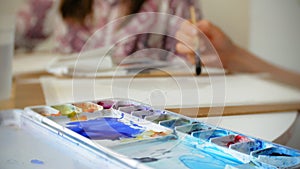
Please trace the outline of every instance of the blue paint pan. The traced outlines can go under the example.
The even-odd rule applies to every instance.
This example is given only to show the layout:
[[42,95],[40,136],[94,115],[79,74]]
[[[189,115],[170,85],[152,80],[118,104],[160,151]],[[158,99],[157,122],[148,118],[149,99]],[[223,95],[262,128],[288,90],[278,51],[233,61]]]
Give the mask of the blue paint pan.
[[159,124],[168,128],[174,129],[175,127],[179,126],[188,125],[186,124],[191,124],[192,122],[188,119],[183,118],[179,118],[177,119],[168,120],[164,121],[160,121]]
[[130,114],[133,116],[138,117],[142,119],[146,118],[146,117],[155,115],[155,112],[152,110],[137,110],[139,111],[134,111]]
[[211,130],[212,128],[212,127],[207,125],[203,123],[194,123],[196,124],[192,124],[181,126],[175,127],[175,130],[180,132],[185,133],[189,135],[192,135],[197,132]]
[[207,141],[210,141],[210,139],[218,137],[223,137],[229,135],[230,132],[226,130],[216,129],[211,129],[213,130],[209,130],[203,131],[195,132],[191,135],[193,136],[200,139]]
[[177,119],[178,117],[174,115],[168,114],[162,111],[156,111],[158,110],[154,111],[159,113],[155,113],[154,115],[145,117],[145,121],[146,120],[153,122],[157,124],[161,122],[161,121],[165,121]]
[[296,167],[294,168],[300,167],[300,152],[287,148],[283,147],[279,147],[275,146],[277,147],[271,147],[264,149],[252,152],[251,153],[251,157],[252,155],[255,159],[256,160],[260,162],[269,164],[278,168],[289,168]]
[[148,108],[144,106],[134,106],[130,105],[132,106],[127,106],[119,107],[118,110],[119,110],[126,113],[130,114],[135,111],[139,111],[148,110]]
[[270,144],[266,144],[266,143],[260,140],[252,140],[254,141],[244,142],[238,143],[230,145],[229,148],[236,151],[246,154],[250,155],[251,152],[263,149],[267,147],[268,146],[270,146]]

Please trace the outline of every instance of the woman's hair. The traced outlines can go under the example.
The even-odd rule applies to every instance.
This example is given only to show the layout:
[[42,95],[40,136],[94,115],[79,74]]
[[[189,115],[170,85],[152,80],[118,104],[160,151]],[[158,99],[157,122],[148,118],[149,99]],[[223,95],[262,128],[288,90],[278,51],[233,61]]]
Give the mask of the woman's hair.
[[[61,0],[59,10],[61,14],[63,19],[71,19],[81,24],[84,24],[86,17],[89,16],[93,17],[93,8],[94,0]],[[145,1],[146,0],[119,0],[119,1],[129,7],[128,13],[126,14],[133,14],[138,13],[142,6]]]
[[[130,7],[129,14],[133,14],[138,13],[142,6],[145,1],[146,0],[129,0],[130,1],[131,1]],[[125,0],[125,1],[129,1],[127,0]]]
[[93,10],[93,6],[94,0],[61,0],[59,10],[61,14],[63,19],[71,19],[81,24],[84,24],[85,18],[90,15],[92,16]]

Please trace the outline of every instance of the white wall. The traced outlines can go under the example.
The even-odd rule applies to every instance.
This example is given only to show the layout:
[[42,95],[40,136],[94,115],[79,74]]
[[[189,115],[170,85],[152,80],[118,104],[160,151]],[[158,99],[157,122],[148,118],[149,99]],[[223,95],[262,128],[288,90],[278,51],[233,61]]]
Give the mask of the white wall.
[[231,37],[234,42],[238,44],[244,48],[248,49],[249,45],[249,0],[201,0],[202,4],[202,8],[204,16],[204,18],[209,20],[218,26],[227,34]]
[[286,68],[300,72],[300,0],[252,0],[251,5],[250,42],[250,50],[268,61]]
[[220,27],[231,37],[234,42],[258,55],[260,57],[270,62],[288,69],[294,70],[300,72],[300,0],[225,0],[201,0],[204,17],[205,18],[211,21]]
[[0,0],[0,13],[3,14],[14,14],[17,9],[19,6],[23,1],[24,0]]

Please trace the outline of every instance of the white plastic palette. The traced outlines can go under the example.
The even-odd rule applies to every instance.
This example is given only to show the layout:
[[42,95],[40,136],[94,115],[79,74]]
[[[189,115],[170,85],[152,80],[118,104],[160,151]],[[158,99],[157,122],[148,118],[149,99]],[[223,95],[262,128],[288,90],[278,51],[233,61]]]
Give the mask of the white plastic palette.
[[[108,99],[104,100],[91,101],[80,103],[71,103],[62,105],[42,106],[28,107],[23,114],[23,117],[30,121],[51,132],[58,133],[57,136],[64,138],[66,142],[72,142],[101,154],[108,154],[118,160],[133,168],[200,168],[204,167],[209,168],[295,168],[300,167],[300,154],[299,150],[290,148],[255,138],[246,135],[207,124],[192,118],[187,117],[168,111],[155,109],[148,105],[131,100],[117,99]],[[127,163],[125,159],[130,159]]]

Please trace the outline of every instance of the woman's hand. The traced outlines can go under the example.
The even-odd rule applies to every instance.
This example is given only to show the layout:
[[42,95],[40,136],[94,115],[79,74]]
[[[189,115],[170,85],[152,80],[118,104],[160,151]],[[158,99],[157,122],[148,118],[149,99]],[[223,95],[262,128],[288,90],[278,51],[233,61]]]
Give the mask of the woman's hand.
[[[199,30],[203,32],[207,37],[210,41],[216,50],[219,55],[206,55],[204,50],[201,56],[201,61],[205,66],[222,67],[226,69],[230,72],[262,73],[269,73],[271,78],[271,79],[291,85],[300,89],[300,74],[296,72],[292,72],[281,68],[265,61],[261,59],[257,56],[233,43],[227,35],[219,28],[208,21],[202,20],[197,23],[196,27],[189,22],[186,22],[182,24],[176,35],[176,37],[179,42],[176,46],[177,52],[182,54],[195,56],[193,50],[197,49],[195,41],[199,38],[201,42],[201,36],[199,36]],[[200,51],[203,44],[199,43]],[[189,59],[193,59],[193,57]],[[220,61],[222,62],[220,65]]]
[[[206,20],[202,20],[197,23],[196,27],[189,22],[184,22],[176,33],[176,37],[179,42],[177,43],[176,48],[177,52],[188,56],[188,60],[193,64],[193,59],[194,51],[197,47],[197,38],[199,38],[199,34],[202,32],[210,41],[216,50],[219,56],[211,55],[205,55],[205,50],[201,57],[202,63],[206,66],[218,67],[222,67],[226,68],[229,61],[233,59],[232,57],[235,56],[235,52],[236,52],[238,48],[222,30],[208,21]],[[201,49],[205,48],[205,44],[201,44],[198,47]],[[220,60],[221,62],[223,64],[220,64]],[[201,39],[200,40],[201,43]]]

